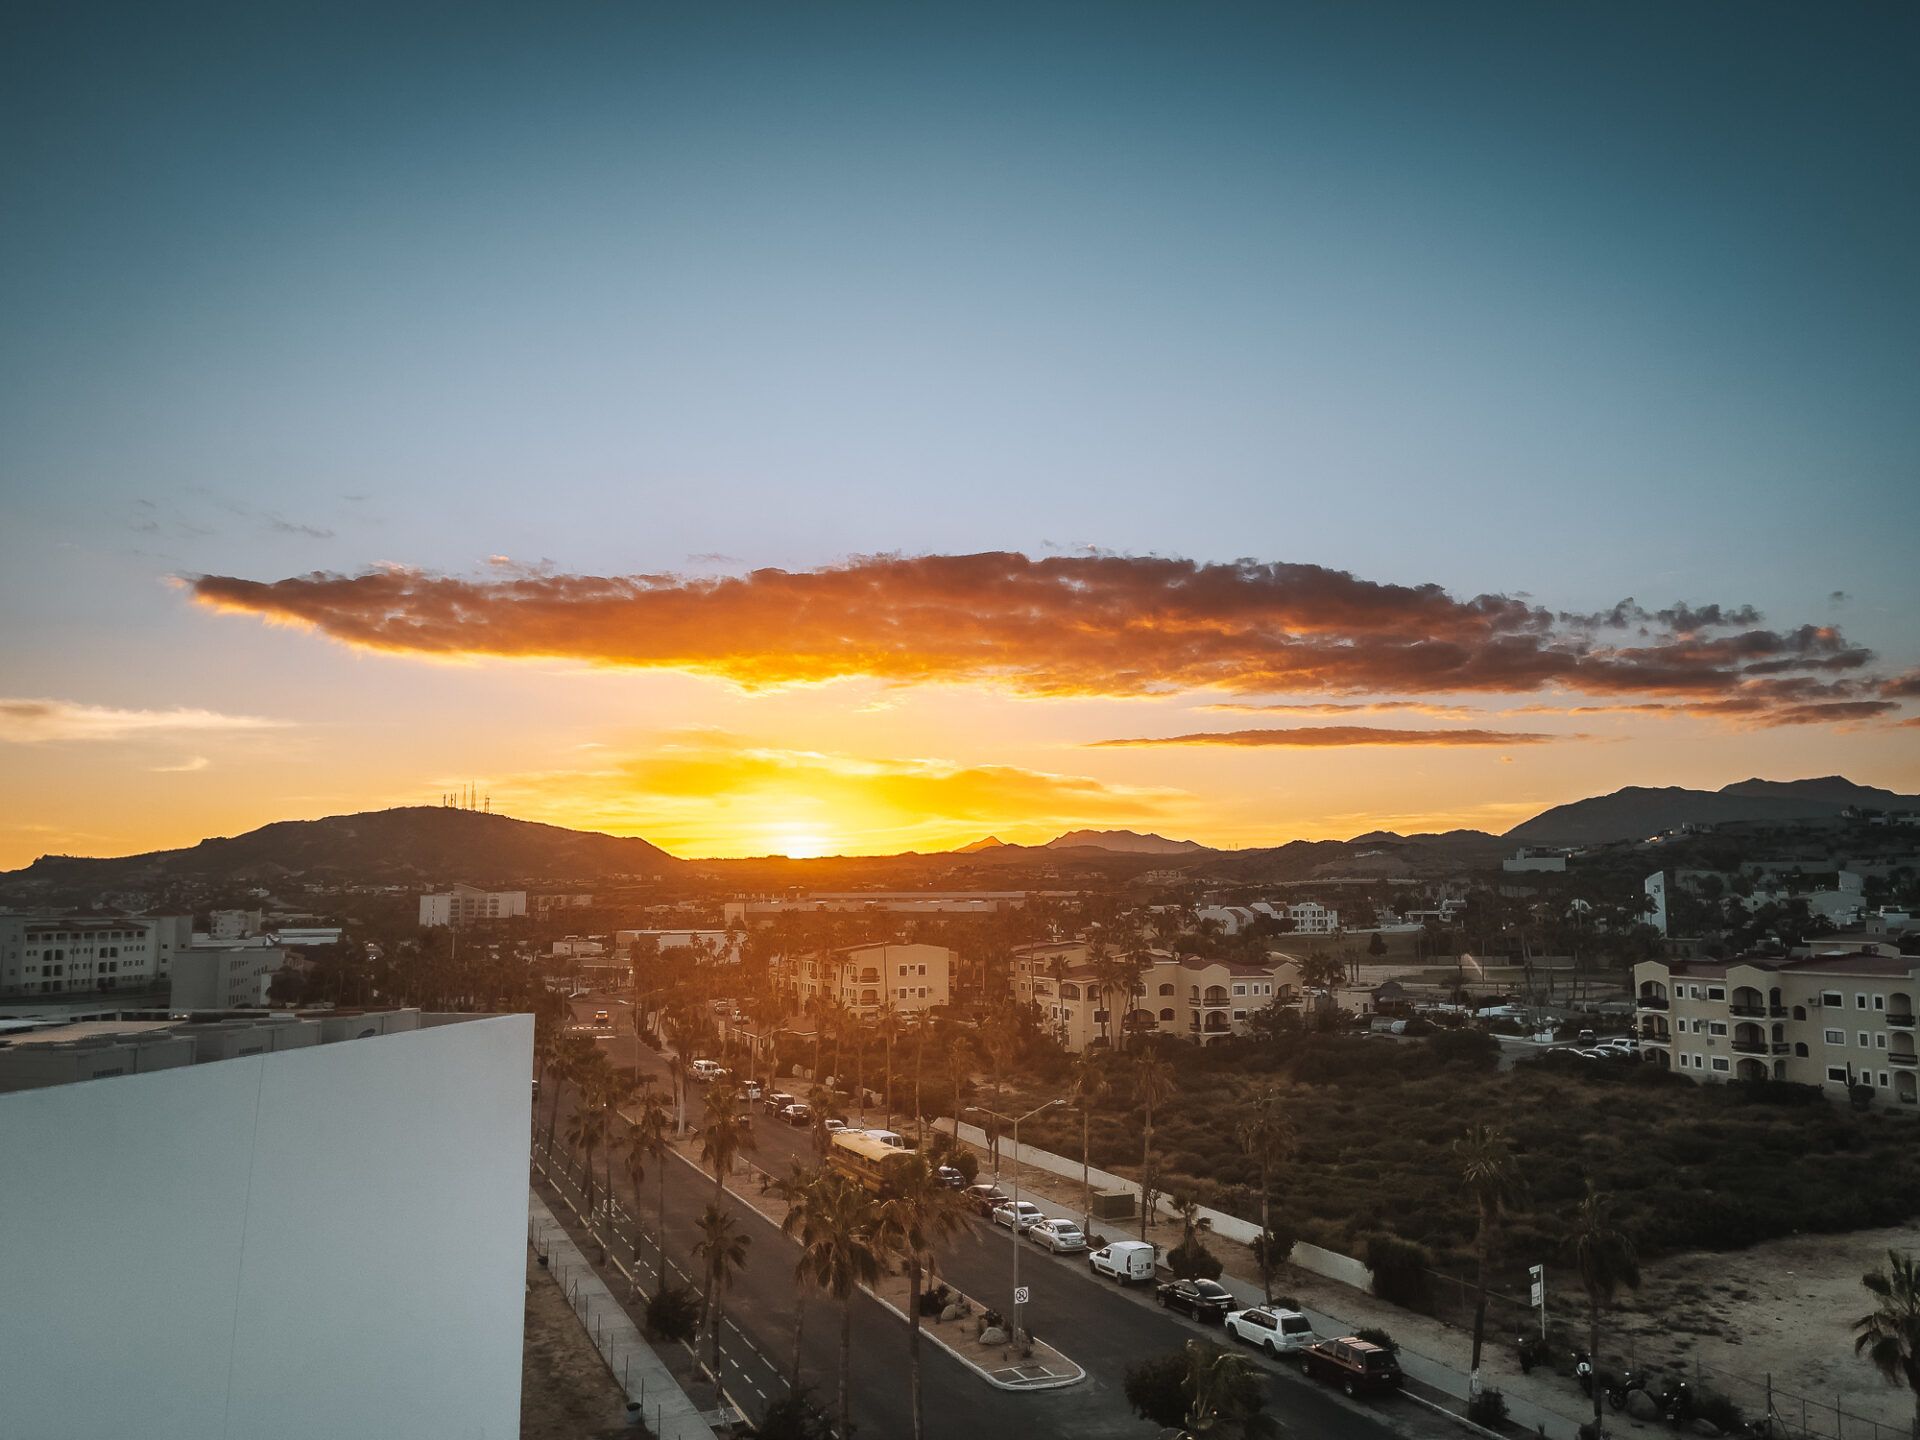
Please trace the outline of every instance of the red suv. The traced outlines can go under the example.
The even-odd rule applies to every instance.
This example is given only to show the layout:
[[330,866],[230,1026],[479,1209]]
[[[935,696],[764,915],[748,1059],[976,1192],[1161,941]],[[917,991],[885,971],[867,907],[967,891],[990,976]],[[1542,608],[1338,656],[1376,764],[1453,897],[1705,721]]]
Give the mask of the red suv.
[[1356,1337],[1323,1340],[1301,1352],[1300,1363],[1306,1374],[1339,1383],[1349,1397],[1362,1391],[1395,1388],[1401,1383],[1402,1373],[1391,1351]]

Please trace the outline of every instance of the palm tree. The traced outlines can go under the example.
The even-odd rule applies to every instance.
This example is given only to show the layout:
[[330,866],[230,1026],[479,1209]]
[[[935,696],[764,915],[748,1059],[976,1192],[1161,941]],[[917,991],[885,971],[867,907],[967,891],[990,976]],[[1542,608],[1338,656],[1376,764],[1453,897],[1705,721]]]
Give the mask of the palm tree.
[[931,1027],[931,1016],[923,1010],[915,1018],[913,1027],[915,1036],[914,1107],[915,1134],[916,1144],[924,1143],[925,1138],[923,1116],[921,1105],[921,1083],[926,1040]]
[[879,1206],[877,1237],[882,1248],[903,1257],[909,1274],[909,1357],[911,1410],[915,1440],[922,1436],[922,1382],[920,1301],[924,1276],[933,1273],[933,1252],[969,1226],[966,1211],[960,1195],[936,1179],[924,1154],[915,1152],[892,1173],[892,1195]]
[[948,1047],[946,1060],[954,1091],[954,1138],[957,1145],[959,1139],[960,1116],[963,1110],[963,1087],[976,1062],[970,1044],[964,1034],[956,1034]]
[[1475,1123],[1453,1146],[1460,1161],[1463,1186],[1475,1203],[1478,1219],[1475,1243],[1476,1271],[1476,1298],[1473,1333],[1470,1388],[1477,1393],[1484,1329],[1490,1258],[1499,1221],[1508,1205],[1518,1200],[1524,1192],[1524,1182],[1505,1133],[1496,1127]]
[[720,1347],[724,1294],[730,1286],[733,1274],[744,1267],[751,1237],[736,1231],[733,1213],[715,1204],[708,1204],[697,1223],[703,1237],[695,1246],[695,1254],[706,1261],[708,1277],[708,1318],[710,1329],[710,1371],[717,1394],[721,1386]]
[[1296,1131],[1291,1115],[1287,1112],[1285,1092],[1278,1085],[1269,1085],[1255,1096],[1245,1116],[1235,1128],[1235,1139],[1243,1154],[1256,1162],[1260,1177],[1262,1245],[1259,1259],[1265,1300],[1271,1304],[1275,1259],[1269,1252],[1271,1193],[1271,1174],[1274,1166],[1291,1156],[1296,1142]]
[[552,1148],[556,1128],[562,1090],[568,1082],[577,1083],[591,1062],[589,1058],[600,1054],[583,1035],[562,1035],[556,1040],[551,1061],[552,1095],[547,1140],[548,1150]]
[[584,1103],[570,1115],[565,1139],[569,1146],[577,1148],[584,1156],[584,1178],[586,1217],[589,1233],[593,1231],[596,1213],[595,1177],[592,1164],[594,1153],[608,1141],[608,1112],[600,1105]]
[[[1641,1279],[1633,1240],[1617,1226],[1610,1198],[1598,1192],[1589,1179],[1586,1194],[1577,1211],[1570,1239],[1574,1265],[1590,1302],[1589,1354],[1597,1376],[1599,1367],[1600,1316],[1620,1288],[1637,1289]],[[1593,1390],[1595,1432],[1601,1428],[1604,1386],[1595,1382]]]
[[1069,1103],[1081,1111],[1083,1123],[1083,1232],[1092,1235],[1090,1169],[1090,1119],[1092,1111],[1110,1096],[1111,1086],[1097,1056],[1084,1050],[1071,1064],[1070,1075]]
[[881,1260],[873,1239],[876,1206],[865,1188],[831,1171],[815,1183],[810,1224],[802,1235],[802,1255],[795,1274],[804,1282],[828,1292],[842,1307],[838,1386],[839,1434],[850,1435],[850,1397],[852,1298],[859,1286],[878,1282]]
[[[613,1163],[618,1146],[614,1141],[623,1120],[620,1111],[637,1099],[642,1082],[636,1070],[625,1068],[609,1068],[600,1082],[597,1098],[608,1117],[608,1142],[605,1148],[604,1192],[607,1198],[608,1224],[611,1233],[613,1217]],[[647,1076],[646,1083],[652,1083],[652,1076]]]
[[723,1204],[726,1177],[736,1157],[742,1153],[755,1153],[757,1149],[749,1118],[739,1111],[739,1088],[730,1080],[716,1080],[709,1088],[705,1102],[705,1117],[701,1145],[701,1159],[713,1167],[715,1183],[714,1207]]
[[1920,1270],[1912,1255],[1889,1250],[1887,1271],[1876,1270],[1861,1277],[1863,1286],[1876,1298],[1877,1309],[1854,1322],[1856,1354],[1865,1353],[1891,1385],[1903,1379],[1915,1397],[1914,1437],[1920,1440]]
[[1133,1098],[1144,1108],[1142,1187],[1141,1239],[1145,1240],[1150,1218],[1148,1187],[1154,1174],[1153,1157],[1153,1114],[1156,1106],[1164,1105],[1175,1092],[1172,1067],[1165,1059],[1151,1051],[1145,1051],[1136,1058],[1133,1069]]
[[[665,1160],[671,1149],[670,1136],[672,1121],[664,1098],[649,1089],[642,1097],[640,1115],[636,1124],[643,1153],[654,1162],[657,1182],[656,1289],[664,1289],[664,1262],[665,1222],[664,1218]],[[636,1207],[638,1203],[638,1193],[636,1188]]]
[[902,1028],[901,1016],[889,1000],[881,1013],[877,1028],[884,1045],[886,1126],[891,1131],[894,1111],[893,1072],[892,1052],[894,1044]]
[[630,1280],[630,1300],[638,1290],[642,1235],[638,1222],[640,1188],[646,1176],[646,1163],[655,1156],[652,1141],[644,1122],[628,1121],[624,1132],[610,1149],[616,1148],[622,1153],[623,1169],[634,1197],[636,1223],[633,1228],[632,1269]]
[[[788,1209],[780,1224],[783,1235],[798,1239],[804,1249],[811,1242],[817,1219],[816,1204],[818,1197],[817,1184],[824,1172],[806,1167],[794,1160],[787,1177],[774,1183],[774,1192],[788,1203]],[[799,1394],[805,1312],[805,1290],[810,1278],[803,1269],[796,1272],[795,1317],[792,1359],[788,1377],[789,1394]]]

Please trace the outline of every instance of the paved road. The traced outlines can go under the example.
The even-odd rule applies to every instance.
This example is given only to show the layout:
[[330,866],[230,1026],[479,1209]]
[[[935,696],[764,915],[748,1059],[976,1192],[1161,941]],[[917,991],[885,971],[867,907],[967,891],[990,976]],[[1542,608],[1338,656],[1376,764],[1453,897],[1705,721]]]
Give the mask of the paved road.
[[[1065,1390],[1032,1394],[1000,1392],[932,1344],[923,1344],[927,1434],[977,1440],[1004,1423],[1007,1435],[1146,1436],[1154,1427],[1130,1415],[1121,1381],[1127,1364],[1176,1348],[1195,1334],[1221,1339],[1218,1326],[1203,1326],[1159,1309],[1146,1289],[1124,1290],[1087,1272],[1084,1257],[1058,1258],[979,1220],[939,1260],[945,1278],[978,1300],[1005,1309],[1010,1296],[1013,1246],[1021,1247],[1020,1278],[1030,1291],[1027,1325],[1086,1369],[1089,1379]],[[768,1359],[757,1365],[750,1355],[723,1368],[750,1386],[743,1400],[770,1393],[790,1356],[794,1309],[793,1246],[748,1207],[740,1207],[754,1254],[727,1305],[743,1333]],[[1410,1428],[1431,1433],[1448,1425],[1395,1396],[1357,1405],[1263,1357],[1252,1357],[1266,1379],[1268,1409],[1289,1432],[1348,1440],[1396,1440]],[[854,1304],[854,1382],[856,1426],[868,1436],[907,1435],[905,1326],[864,1294]],[[668,1171],[668,1255],[689,1256],[696,1237],[693,1218],[712,1195],[712,1179],[676,1162]],[[816,1298],[807,1302],[804,1368],[808,1379],[830,1403],[837,1373],[838,1308]],[[757,1165],[783,1175],[791,1160],[815,1161],[809,1132],[756,1113]],[[666,1063],[632,1039],[629,1011],[603,1001],[578,1004],[589,1022],[595,1009],[615,1010],[616,1032],[603,1042],[614,1065],[635,1065],[666,1080]],[[650,1179],[643,1195],[643,1218],[651,1230],[656,1191]],[[690,1116],[697,1116],[702,1091],[696,1084],[689,1102]],[[1395,1431],[1375,1416],[1393,1418]]]

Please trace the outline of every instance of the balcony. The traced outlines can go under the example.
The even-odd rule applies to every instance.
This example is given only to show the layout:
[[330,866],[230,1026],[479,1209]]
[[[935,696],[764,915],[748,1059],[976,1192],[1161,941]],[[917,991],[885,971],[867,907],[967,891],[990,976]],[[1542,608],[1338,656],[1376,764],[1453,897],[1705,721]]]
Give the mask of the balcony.
[[1747,1040],[1735,1040],[1731,1042],[1731,1050],[1737,1054],[1756,1055],[1764,1055],[1770,1053],[1768,1043],[1763,1041]]
[[1729,1006],[1729,1014],[1736,1017],[1755,1018],[1764,1018],[1768,1015],[1767,1007],[1760,1005],[1735,1004]]
[[1911,1014],[1888,1014],[1885,1018],[1886,1024],[1892,1027],[1904,1029],[1913,1029],[1915,1025],[1915,1017]]
[[1231,1001],[1227,999],[1208,999],[1197,1003],[1204,1009],[1211,1010],[1223,1010],[1230,1007]]
[[1920,1064],[1920,1058],[1910,1054],[1896,1052],[1890,1054],[1888,1058],[1891,1064],[1897,1067],[1912,1069]]
[[1665,1011],[1671,1007],[1668,998],[1644,995],[1637,998],[1637,1007],[1641,1009]]
[[1671,1035],[1664,1033],[1649,1033],[1643,1032],[1639,1038],[1643,1044],[1662,1046],[1671,1046]]

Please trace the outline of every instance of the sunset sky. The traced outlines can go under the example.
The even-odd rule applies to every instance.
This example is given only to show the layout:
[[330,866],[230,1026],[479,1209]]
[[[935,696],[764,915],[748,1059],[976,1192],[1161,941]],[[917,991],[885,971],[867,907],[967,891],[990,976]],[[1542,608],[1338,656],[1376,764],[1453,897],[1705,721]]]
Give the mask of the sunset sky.
[[0,863],[170,847],[283,819],[427,802],[470,782],[511,815],[644,836],[681,855],[872,853],[1120,826],[1232,846],[1462,825],[1501,831],[1547,806],[1620,787],[1828,775],[1920,792],[1920,22],[1910,5],[979,5],[101,6],[11,6],[0,26]]

